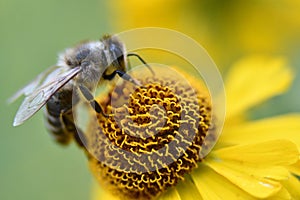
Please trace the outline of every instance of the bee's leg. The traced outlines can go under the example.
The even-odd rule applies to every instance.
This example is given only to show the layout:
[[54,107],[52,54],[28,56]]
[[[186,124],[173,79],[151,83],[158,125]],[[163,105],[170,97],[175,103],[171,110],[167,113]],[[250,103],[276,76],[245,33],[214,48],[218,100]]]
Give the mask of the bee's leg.
[[74,138],[76,142],[80,147],[84,147],[87,142],[85,136],[80,128],[75,125],[75,121],[74,121],[72,109],[64,111],[60,114],[60,118],[64,125],[64,126],[68,133],[72,133]]
[[126,80],[138,86],[142,86],[140,82],[137,80],[131,77],[130,75],[123,71],[119,70],[116,70],[111,73],[112,74],[106,75],[104,73],[103,78],[107,80],[111,80],[117,75],[124,79],[125,80]]
[[79,88],[81,92],[86,99],[90,104],[94,110],[98,113],[100,113],[104,115],[105,117],[109,117],[108,116],[103,110],[99,104],[94,98],[94,97],[91,93],[88,88],[87,88],[83,85],[79,85]]
[[136,53],[132,52],[131,52],[127,54],[127,57],[134,56],[138,58],[151,72],[154,76],[155,74],[155,73],[149,64],[148,65],[146,61],[145,63],[145,60]]
[[74,133],[74,138],[77,144],[81,147],[86,147],[84,146],[88,143],[87,142],[85,135],[84,135],[82,130],[78,127],[76,127],[76,131]]

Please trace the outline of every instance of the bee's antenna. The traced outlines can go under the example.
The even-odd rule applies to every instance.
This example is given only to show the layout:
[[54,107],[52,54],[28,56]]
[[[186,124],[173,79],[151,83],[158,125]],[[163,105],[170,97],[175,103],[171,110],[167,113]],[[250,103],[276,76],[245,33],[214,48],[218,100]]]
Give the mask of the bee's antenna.
[[127,55],[127,57],[134,56],[138,58],[151,72],[154,76],[155,74],[155,73],[150,65],[145,62],[145,60],[136,53],[132,52],[129,52]]

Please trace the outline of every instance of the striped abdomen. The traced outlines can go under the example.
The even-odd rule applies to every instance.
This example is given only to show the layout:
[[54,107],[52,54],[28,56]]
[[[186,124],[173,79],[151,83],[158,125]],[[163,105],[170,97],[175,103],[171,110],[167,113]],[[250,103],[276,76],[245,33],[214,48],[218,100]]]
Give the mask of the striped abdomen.
[[72,105],[76,104],[79,101],[73,99],[73,91],[62,88],[53,95],[48,101],[46,105],[45,116],[45,123],[46,127],[50,133],[58,143],[66,145],[74,138],[75,138],[78,144],[82,146],[82,142],[78,136],[79,129],[77,129],[74,123],[74,119],[72,109]]

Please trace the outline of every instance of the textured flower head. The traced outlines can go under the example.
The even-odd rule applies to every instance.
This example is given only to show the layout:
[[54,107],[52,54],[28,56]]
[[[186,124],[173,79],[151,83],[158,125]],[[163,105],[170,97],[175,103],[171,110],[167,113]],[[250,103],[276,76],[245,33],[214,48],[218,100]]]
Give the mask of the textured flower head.
[[143,86],[139,87],[125,81],[120,82],[105,100],[100,97],[99,101],[104,107],[106,113],[110,113],[109,117],[99,114],[95,124],[99,125],[97,132],[93,135],[91,148],[93,155],[90,160],[92,170],[102,185],[105,185],[118,196],[122,195],[132,199],[147,199],[159,196],[162,192],[166,191],[169,187],[174,186],[196,167],[203,158],[203,153],[216,139],[213,135],[210,97],[199,79],[190,79],[169,67],[153,67],[156,74],[147,74],[143,69],[138,73],[135,69],[135,75]]
[[[181,80],[173,82],[168,78],[163,79],[159,83],[145,84],[145,88],[140,88],[130,91],[129,87],[121,87],[123,83],[112,92],[112,97],[117,99],[115,116],[120,116],[119,123],[115,123],[113,119],[106,119],[99,115],[97,120],[98,128],[94,135],[98,140],[93,143],[94,155],[101,155],[96,159],[92,155],[90,161],[92,171],[99,181],[103,189],[96,188],[95,199],[107,198],[114,199],[119,199],[122,194],[129,198],[148,198],[156,197],[160,199],[203,199],[207,200],[216,199],[300,199],[299,193],[300,183],[294,175],[299,175],[299,115],[290,115],[258,120],[252,122],[248,120],[246,111],[257,104],[273,96],[284,92],[288,87],[292,79],[292,73],[282,58],[275,59],[255,56],[243,60],[233,67],[229,73],[226,85],[228,98],[226,123],[217,144],[207,156],[200,157],[195,156],[216,141],[216,135],[214,135],[214,120],[218,120],[210,114],[211,105],[209,97],[201,85],[201,81],[183,71],[179,71],[190,84],[197,101],[193,101],[193,95],[185,101],[198,103],[188,103],[187,109],[175,103],[179,100],[167,97],[168,92],[180,91],[180,95],[191,94],[185,89],[171,90],[181,84]],[[126,171],[125,167],[134,166],[134,162],[147,163],[146,167],[151,168],[151,162],[141,159],[133,159],[130,163],[130,157],[122,157],[128,162],[126,166],[117,165],[124,162],[115,153],[120,153],[118,149],[110,148],[105,144],[99,145],[100,140],[107,138],[115,144],[111,147],[128,145],[127,150],[135,153],[140,152],[149,154],[157,152],[155,145],[166,144],[178,135],[183,143],[191,131],[196,133],[193,142],[187,142],[188,148],[182,151],[183,155],[177,158],[171,158],[175,161],[169,165],[161,158],[168,157],[168,151],[163,154],[157,154],[157,160],[151,160],[157,164],[161,164],[161,168],[148,173],[147,177],[144,171]],[[186,122],[195,125],[180,134],[176,132],[179,123],[173,123],[174,115],[178,122],[183,111],[198,118]],[[138,123],[151,126],[159,126],[159,133],[167,133],[171,130],[175,130],[175,135],[170,134],[153,137],[151,132],[142,133],[141,129],[146,128],[133,125]],[[120,123],[123,127],[130,127],[137,131],[123,131],[119,129]],[[110,163],[102,163],[100,157],[110,158]],[[108,104],[111,100],[101,97],[100,102]],[[144,83],[149,81],[147,77],[140,76],[140,81]],[[163,84],[169,81],[170,91]],[[131,138],[139,135],[143,136],[135,140]],[[253,87],[253,79],[259,87]],[[108,106],[106,112],[114,111]],[[164,99],[168,99],[168,103],[164,106]],[[168,107],[170,112],[163,114]],[[195,110],[200,114],[192,115]],[[172,77],[169,73],[165,73],[167,77]],[[157,107],[152,107],[154,103],[158,103]],[[199,128],[193,131],[197,123]],[[130,103],[123,105],[124,100]],[[130,137],[122,134],[129,133]],[[161,78],[165,74],[160,72]],[[189,148],[193,146],[197,147],[195,149]],[[152,105],[151,109],[146,105]],[[123,138],[121,141],[115,138]],[[123,99],[123,96],[130,96]],[[155,91],[152,95],[150,91]]]

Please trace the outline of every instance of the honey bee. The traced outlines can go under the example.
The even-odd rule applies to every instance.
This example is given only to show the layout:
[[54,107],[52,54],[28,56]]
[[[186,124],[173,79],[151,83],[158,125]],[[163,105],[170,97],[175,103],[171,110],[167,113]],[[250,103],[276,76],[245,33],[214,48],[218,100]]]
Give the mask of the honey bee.
[[149,65],[136,53],[127,53],[124,44],[115,36],[105,35],[99,41],[85,42],[73,48],[66,49],[59,57],[57,64],[38,75],[33,81],[20,90],[12,97],[9,99],[10,103],[22,95],[26,96],[18,110],[14,119],[13,125],[17,126],[23,123],[30,118],[39,110],[45,106],[45,110],[44,114],[46,127],[53,136],[56,141],[61,144],[68,144],[74,137],[79,145],[83,145],[79,137],[81,130],[75,126],[73,115],[72,107],[80,101],[79,91],[85,99],[89,102],[96,112],[104,114],[101,107],[95,100],[91,92],[99,85],[99,79],[111,80],[117,75],[126,80],[131,82],[136,85],[141,85],[138,81],[126,73],[128,66],[127,57],[132,56],[136,57],[153,72]]

